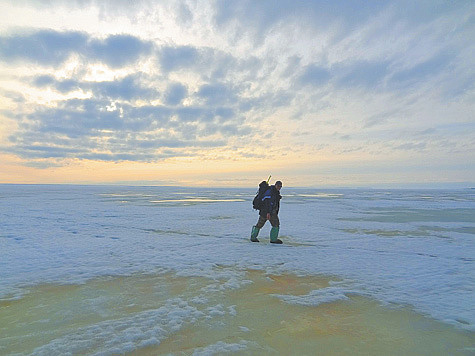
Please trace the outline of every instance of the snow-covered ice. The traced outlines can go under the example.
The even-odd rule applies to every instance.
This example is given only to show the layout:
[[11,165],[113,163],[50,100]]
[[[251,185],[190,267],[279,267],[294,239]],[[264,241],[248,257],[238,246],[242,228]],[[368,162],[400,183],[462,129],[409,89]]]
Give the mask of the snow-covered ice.
[[[261,243],[249,243],[251,226],[256,223],[257,213],[252,208],[253,189],[47,185],[0,185],[0,298],[5,301],[23,298],[33,286],[48,284],[80,284],[95,278],[172,272],[183,277],[207,278],[216,282],[206,284],[182,306],[175,300],[168,301],[167,324],[144,330],[164,309],[149,310],[123,319],[84,328],[37,348],[37,354],[47,354],[51,348],[81,343],[93,333],[97,342],[111,342],[108,329],[124,342],[118,343],[124,352],[133,343],[134,327],[138,334],[148,336],[140,341],[145,344],[158,342],[169,333],[194,318],[237,314],[235,306],[208,305],[207,293],[238,289],[251,283],[246,274],[246,269],[260,270],[274,274],[285,273],[334,276],[335,280],[330,286],[297,296],[276,294],[275,298],[287,303],[313,305],[345,299],[351,294],[364,295],[387,305],[409,306],[420,312],[461,329],[475,331],[475,192],[471,190],[389,190],[351,189],[328,190],[283,188],[280,214],[282,246],[268,244],[269,223],[260,232]],[[239,350],[246,347],[246,341],[235,343],[220,342],[194,351],[199,354],[212,350]],[[205,316],[196,310],[195,305],[204,305]]]

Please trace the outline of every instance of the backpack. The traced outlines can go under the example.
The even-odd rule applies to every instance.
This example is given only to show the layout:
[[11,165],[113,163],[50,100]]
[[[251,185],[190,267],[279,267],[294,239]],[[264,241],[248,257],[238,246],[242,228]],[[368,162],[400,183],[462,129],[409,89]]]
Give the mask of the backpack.
[[266,181],[262,181],[259,185],[259,188],[257,193],[253,200],[253,209],[257,210],[261,210],[263,206],[263,199],[266,192],[270,187],[268,183]]

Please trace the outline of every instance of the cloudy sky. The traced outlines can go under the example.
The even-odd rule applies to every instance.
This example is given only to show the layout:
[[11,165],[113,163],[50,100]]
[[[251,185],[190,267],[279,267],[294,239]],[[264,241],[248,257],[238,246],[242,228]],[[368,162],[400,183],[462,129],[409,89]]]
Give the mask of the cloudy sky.
[[283,0],[187,1],[116,0],[94,1],[0,1],[0,183],[113,183],[254,186],[270,174],[288,186],[381,186],[473,184],[475,175],[475,3],[471,1],[370,1]]

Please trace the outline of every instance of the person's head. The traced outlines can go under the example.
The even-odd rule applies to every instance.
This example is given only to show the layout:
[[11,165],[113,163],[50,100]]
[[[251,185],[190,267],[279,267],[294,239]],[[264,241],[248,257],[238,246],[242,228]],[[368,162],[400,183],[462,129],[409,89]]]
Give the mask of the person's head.
[[280,181],[276,181],[275,185],[276,189],[280,191],[280,190],[282,187],[282,182]]

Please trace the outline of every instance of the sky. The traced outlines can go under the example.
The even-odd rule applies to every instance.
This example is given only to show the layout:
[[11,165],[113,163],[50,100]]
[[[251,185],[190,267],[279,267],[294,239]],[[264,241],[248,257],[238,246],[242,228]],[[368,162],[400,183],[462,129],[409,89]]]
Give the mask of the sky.
[[474,186],[475,170],[475,1],[402,1],[366,0],[343,1],[245,0],[187,1],[163,0],[46,1],[0,0],[0,183],[132,184],[253,187],[270,175],[285,182],[283,187]]

